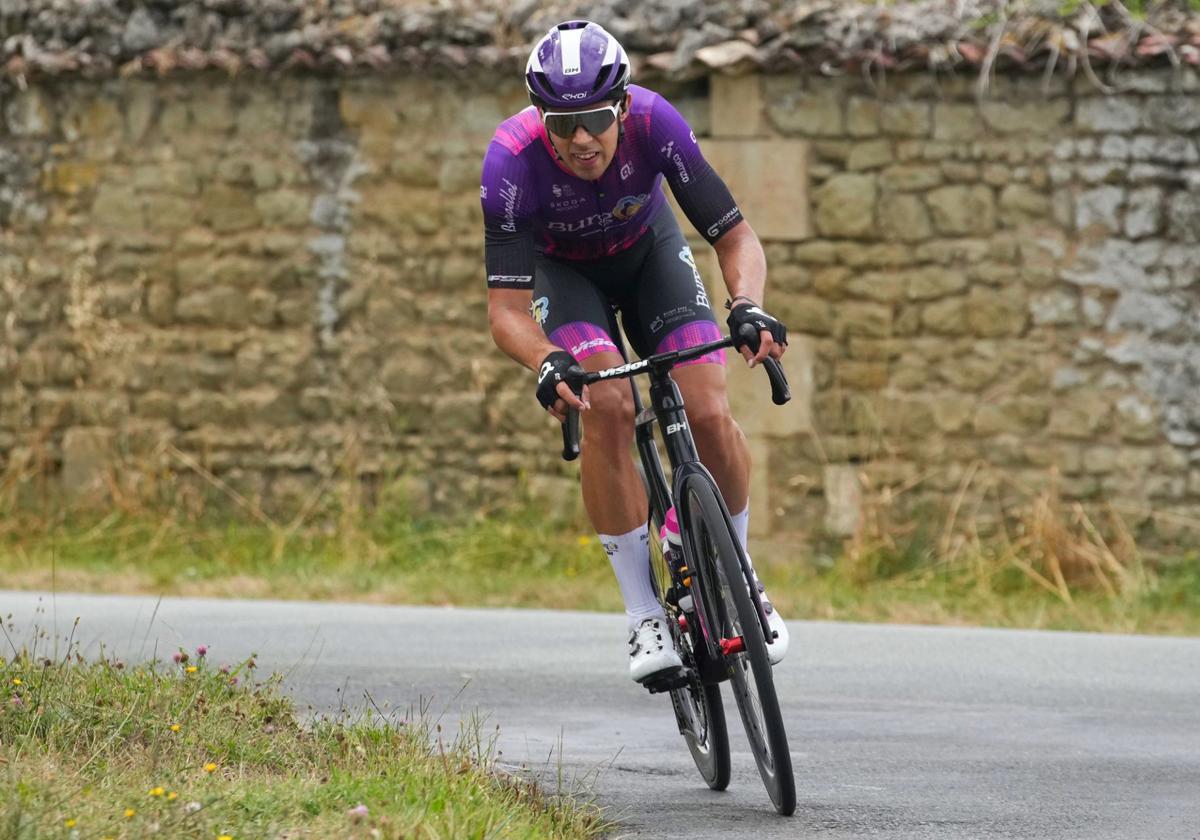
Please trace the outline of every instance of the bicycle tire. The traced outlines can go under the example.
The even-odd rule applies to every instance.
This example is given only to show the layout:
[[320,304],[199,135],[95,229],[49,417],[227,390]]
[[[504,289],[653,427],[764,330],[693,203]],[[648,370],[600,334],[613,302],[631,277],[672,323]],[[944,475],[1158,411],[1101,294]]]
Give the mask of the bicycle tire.
[[719,633],[722,638],[743,637],[744,651],[725,656],[725,663],[749,743],[765,787],[776,811],[783,816],[793,815],[796,805],[795,782],[788,743],[757,607],[749,593],[749,586],[726,512],[711,481],[703,479],[687,481],[685,492],[688,496],[685,544],[697,555],[689,561],[701,565],[700,583],[716,607],[716,615],[710,617],[719,623]]
[[691,675],[686,687],[669,691],[677,722],[698,771],[710,789],[720,791],[727,789],[731,775],[731,759],[727,725],[719,685],[705,685],[701,682],[694,655],[695,627],[686,633],[679,627],[677,608],[663,597],[669,586],[670,572],[660,549],[651,549],[651,579],[660,602],[666,613],[676,647]]

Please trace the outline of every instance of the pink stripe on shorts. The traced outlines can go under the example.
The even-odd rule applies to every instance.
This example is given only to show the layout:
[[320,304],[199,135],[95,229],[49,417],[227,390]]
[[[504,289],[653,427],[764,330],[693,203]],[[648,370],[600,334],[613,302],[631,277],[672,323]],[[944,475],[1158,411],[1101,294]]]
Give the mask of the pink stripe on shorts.
[[[709,321],[696,321],[684,325],[674,330],[660,341],[655,352],[660,353],[688,348],[719,340],[722,336],[717,325]],[[683,363],[679,366],[694,364],[711,363],[725,365],[726,359],[724,351],[717,350]]]
[[597,325],[586,322],[571,322],[556,329],[548,336],[551,342],[569,353],[578,361],[600,352],[608,351],[617,352],[616,346],[607,332]]

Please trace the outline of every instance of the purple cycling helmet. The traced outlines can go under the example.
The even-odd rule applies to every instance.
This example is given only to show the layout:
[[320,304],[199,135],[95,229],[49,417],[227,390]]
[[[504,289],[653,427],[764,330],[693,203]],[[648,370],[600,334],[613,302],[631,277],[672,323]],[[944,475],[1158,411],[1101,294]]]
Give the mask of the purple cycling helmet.
[[612,35],[598,24],[584,20],[574,20],[557,24],[540,40],[531,53],[527,63],[525,78],[531,102],[540,109],[571,108],[624,98],[629,84],[630,66],[625,51]]

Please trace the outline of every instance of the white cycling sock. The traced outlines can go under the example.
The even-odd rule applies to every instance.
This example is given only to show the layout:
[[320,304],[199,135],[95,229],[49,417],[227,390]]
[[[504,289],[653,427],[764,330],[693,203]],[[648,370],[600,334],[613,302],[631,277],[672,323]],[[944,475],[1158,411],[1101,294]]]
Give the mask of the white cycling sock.
[[611,562],[624,602],[629,627],[631,631],[645,618],[658,618],[665,621],[665,616],[651,583],[649,569],[649,525],[643,525],[623,535],[597,534]]
[[752,571],[753,567],[748,550],[748,531],[749,507],[747,502],[747,507],[741,512],[737,514],[731,514],[731,520],[736,534],[745,552]]

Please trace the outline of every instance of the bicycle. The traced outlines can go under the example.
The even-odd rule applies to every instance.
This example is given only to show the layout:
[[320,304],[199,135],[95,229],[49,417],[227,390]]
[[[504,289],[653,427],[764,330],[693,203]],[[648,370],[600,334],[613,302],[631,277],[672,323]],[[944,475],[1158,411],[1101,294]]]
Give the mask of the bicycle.
[[[727,507],[712,476],[701,463],[688,425],[681,393],[669,373],[676,364],[734,346],[733,337],[698,346],[654,355],[641,360],[590,373],[575,366],[567,380],[577,394],[584,385],[615,378],[629,378],[635,405],[636,443],[648,495],[652,527],[657,534],[673,506],[677,515],[683,552],[651,553],[651,575],[684,667],[645,686],[653,693],[669,692],[680,729],[699,772],[712,790],[725,790],[731,775],[729,743],[719,683],[730,681],[759,772],[777,813],[791,816],[796,805],[793,769],[766,647],[774,636],[742,547],[735,534]],[[563,459],[574,460],[579,454],[579,414],[571,409],[563,426]],[[787,382],[776,359],[765,360],[774,403],[781,406],[790,399]],[[652,431],[657,420],[671,468],[672,482],[668,484]],[[632,378],[642,374],[650,376],[650,407],[645,407]]]

